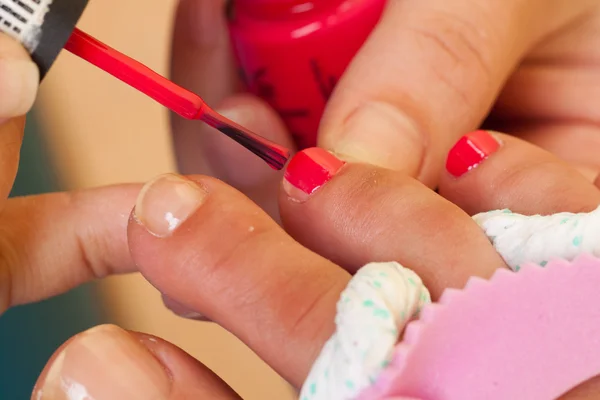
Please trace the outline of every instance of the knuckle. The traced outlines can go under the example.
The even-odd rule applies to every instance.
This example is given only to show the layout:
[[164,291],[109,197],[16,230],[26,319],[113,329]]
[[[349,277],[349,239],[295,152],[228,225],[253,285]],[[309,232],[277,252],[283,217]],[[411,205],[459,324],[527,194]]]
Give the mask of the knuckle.
[[438,11],[429,13],[424,17],[418,19],[415,24],[409,27],[418,42],[422,43],[423,53],[428,59],[428,64],[434,74],[443,84],[447,86],[463,101],[469,103],[470,101],[467,90],[469,82],[476,80],[478,84],[490,84],[492,77],[492,59],[495,40],[495,33],[489,27],[493,25],[482,22],[476,24],[470,21],[484,21],[488,19],[483,11],[478,11],[481,15],[476,19],[472,17],[468,19],[459,15]]
[[[106,239],[91,227],[81,227],[75,226],[72,232],[75,243],[75,253],[78,264],[82,266],[80,279],[84,280],[93,279],[100,279],[106,277],[114,272],[114,267],[108,264],[105,256],[110,250],[111,246],[105,241]],[[56,194],[56,201],[62,203],[61,209],[76,209],[80,203],[80,192],[76,191]]]
[[297,296],[289,297],[292,304],[288,304],[281,310],[285,312],[283,315],[287,320],[287,327],[290,337],[306,337],[305,332],[309,332],[308,339],[314,339],[320,336],[322,329],[329,330],[331,327],[326,324],[314,324],[315,318],[324,315],[322,311],[335,305],[343,288],[343,282],[329,279],[322,279],[314,282],[315,290],[308,292],[305,287],[301,288],[303,293],[297,293],[304,297],[304,301],[298,303]]

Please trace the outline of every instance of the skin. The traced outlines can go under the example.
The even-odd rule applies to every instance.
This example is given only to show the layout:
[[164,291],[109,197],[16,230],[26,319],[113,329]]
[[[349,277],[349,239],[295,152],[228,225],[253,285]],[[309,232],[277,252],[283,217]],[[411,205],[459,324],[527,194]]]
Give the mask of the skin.
[[[336,303],[353,270],[364,262],[363,258],[401,261],[423,275],[435,299],[446,286],[461,287],[469,275],[462,272],[464,265],[481,265],[480,269],[470,268],[473,275],[488,276],[497,268],[504,268],[501,260],[469,217],[459,206],[477,212],[499,207],[508,207],[524,213],[537,212],[538,203],[524,201],[532,186],[529,177],[534,180],[539,198],[547,199],[542,206],[546,212],[592,210],[600,201],[600,190],[562,160],[530,144],[510,136],[497,134],[504,144],[498,151],[459,179],[444,174],[440,189],[448,197],[456,196],[458,206],[439,196],[428,196],[432,191],[421,184],[409,188],[411,196],[398,200],[407,189],[405,179],[396,172],[364,164],[347,163],[329,182],[300,203],[294,190],[280,190],[280,208],[285,231],[252,201],[231,187],[211,177],[195,175],[182,178],[206,192],[204,203],[170,234],[158,236],[149,232],[140,213],[143,198],[139,198],[128,223],[127,234],[131,256],[143,275],[159,290],[188,311],[200,313],[237,336],[279,373],[296,387],[301,385],[319,350],[332,332]],[[216,399],[238,398],[227,386],[197,362],[171,345],[158,341],[163,351],[155,359],[168,372],[171,384],[168,399],[181,399],[201,393]],[[440,225],[463,230],[444,233],[423,265],[419,265],[417,254],[426,254],[428,244],[401,246],[403,232],[423,229],[422,235],[434,241]],[[600,388],[600,381],[593,380],[561,397],[567,399],[595,399]],[[346,218],[347,213],[336,209],[361,208],[376,201],[380,206],[367,218]],[[100,332],[126,344],[139,335],[114,327],[103,327]],[[436,221],[429,222],[419,213],[394,212],[398,209],[417,209],[441,210]],[[51,359],[36,387],[44,388],[53,363]],[[54,360],[80,339],[75,337],[56,353]],[[85,370],[86,363],[95,363],[92,357],[80,360],[79,368]],[[87,336],[88,343],[94,340],[99,328],[94,328]],[[142,342],[155,355],[157,343]],[[460,195],[464,190],[473,193],[476,200]],[[576,196],[560,196],[557,187]],[[357,190],[357,185],[370,184],[370,190]],[[459,249],[465,241],[470,248],[469,253]],[[361,243],[356,240],[356,232],[361,232]],[[335,248],[328,243],[333,238],[336,242]],[[108,375],[103,386],[110,387]],[[83,375],[82,384],[91,379]],[[377,177],[369,182],[364,176]],[[96,373],[92,379],[104,379]]]
[[[135,218],[128,218],[142,185],[130,185],[6,200],[16,174],[24,117],[35,97],[36,74],[23,48],[0,36],[0,195],[0,310],[53,296],[91,279],[139,270],[166,296],[187,309],[204,315],[237,335],[293,384],[299,387],[322,344],[331,332],[335,302],[351,273],[367,260],[396,259],[420,272],[436,297],[446,287],[461,287],[469,275],[488,276],[503,264],[468,215],[502,206],[527,213],[590,210],[600,202],[598,187],[592,184],[597,175],[597,109],[586,104],[597,104],[597,76],[592,71],[599,56],[594,37],[600,24],[597,1],[575,0],[487,2],[475,8],[469,1],[393,2],[383,21],[338,86],[323,121],[319,144],[334,151],[355,128],[358,103],[364,101],[374,111],[365,118],[372,131],[360,130],[353,140],[365,151],[337,151],[352,162],[310,199],[300,204],[279,191],[282,178],[267,174],[264,166],[218,135],[198,135],[197,128],[174,117],[174,137],[183,173],[202,173],[224,179],[231,187],[208,176],[190,175],[188,179],[208,190],[208,201],[184,223],[185,228],[163,239],[150,234]],[[286,145],[290,139],[276,115],[257,99],[239,94],[239,84],[234,78],[221,4],[207,0],[181,0],[173,48],[173,77],[237,120]],[[83,340],[89,345],[110,339],[121,344],[115,352],[142,346],[169,376],[169,398],[238,398],[221,379],[171,344],[107,326],[75,337],[59,350],[39,379],[38,390],[46,387],[49,371],[61,354]],[[453,179],[440,170],[447,151],[461,134],[478,126],[492,109],[488,123],[524,138],[540,147],[503,135],[504,147],[460,180]],[[437,222],[453,233],[423,247],[397,246],[407,231],[416,230],[427,238],[440,231],[438,224],[417,228],[416,220],[426,205],[440,214]],[[375,200],[385,206],[367,219],[350,219],[338,210],[368,208]],[[378,161],[377,144],[406,153],[399,164]],[[401,126],[390,135],[376,126],[380,113],[395,115]],[[565,398],[593,398],[600,388],[594,379]],[[212,161],[212,153],[239,161],[236,171]],[[376,77],[367,73],[372,62],[386,66]],[[227,258],[234,245],[244,246],[246,252]],[[422,261],[418,254],[429,246],[437,250]],[[467,243],[476,252],[468,255],[456,250]],[[438,186],[444,198],[433,195],[427,186]],[[13,74],[27,74],[19,87]],[[554,151],[570,165],[538,147]],[[247,227],[254,226],[260,234],[249,235]],[[214,237],[230,237],[230,242],[214,241]],[[286,226],[287,234],[269,215]],[[385,60],[391,54],[411,54]],[[285,292],[272,282],[286,284]],[[165,266],[177,273],[163,274]],[[377,143],[364,142],[379,135]],[[585,166],[589,179],[579,172]],[[355,190],[368,185],[369,191]]]

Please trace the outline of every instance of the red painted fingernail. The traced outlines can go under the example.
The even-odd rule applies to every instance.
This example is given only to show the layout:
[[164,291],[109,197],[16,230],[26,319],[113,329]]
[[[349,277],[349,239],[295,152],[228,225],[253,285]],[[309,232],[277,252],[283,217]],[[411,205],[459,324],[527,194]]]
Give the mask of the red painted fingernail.
[[446,164],[446,168],[449,173],[455,177],[459,177],[463,175],[467,172],[475,168],[492,154],[498,150],[500,144],[491,134],[486,131],[481,130],[463,136],[452,148],[449,153]]
[[287,168],[285,174],[284,188],[288,195],[297,200],[304,200],[328,182],[340,169],[345,163],[337,158],[326,150],[319,148],[311,148],[302,151],[294,156]]

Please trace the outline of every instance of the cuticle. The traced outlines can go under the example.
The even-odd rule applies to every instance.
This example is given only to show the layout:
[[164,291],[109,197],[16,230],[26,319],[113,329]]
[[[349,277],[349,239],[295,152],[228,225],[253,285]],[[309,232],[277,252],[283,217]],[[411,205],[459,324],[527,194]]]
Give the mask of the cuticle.
[[172,371],[164,364],[158,355],[156,351],[146,344],[148,342],[152,343],[152,339],[156,341],[159,339],[149,334],[139,332],[133,332],[139,335],[138,341],[148,352],[157,362],[165,372],[169,381],[170,390],[174,381],[174,375]]

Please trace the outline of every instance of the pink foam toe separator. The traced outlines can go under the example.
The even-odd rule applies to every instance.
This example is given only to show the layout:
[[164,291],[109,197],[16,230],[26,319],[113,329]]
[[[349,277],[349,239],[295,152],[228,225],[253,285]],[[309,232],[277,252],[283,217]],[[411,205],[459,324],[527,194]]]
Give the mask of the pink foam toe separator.
[[364,392],[360,400],[371,400],[402,396],[430,400],[504,400],[508,399],[553,400],[600,373],[600,260],[583,255],[573,262],[552,261],[545,268],[530,266],[515,274],[506,270],[497,272],[491,280],[472,279],[464,290],[448,290],[437,304],[432,304],[419,320],[410,324],[401,343],[397,346],[394,359],[373,387]]

